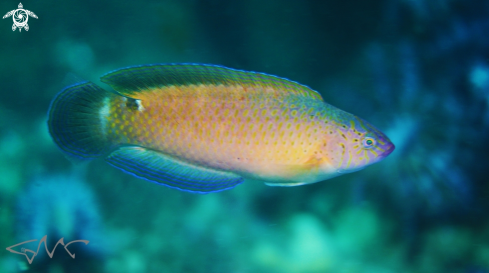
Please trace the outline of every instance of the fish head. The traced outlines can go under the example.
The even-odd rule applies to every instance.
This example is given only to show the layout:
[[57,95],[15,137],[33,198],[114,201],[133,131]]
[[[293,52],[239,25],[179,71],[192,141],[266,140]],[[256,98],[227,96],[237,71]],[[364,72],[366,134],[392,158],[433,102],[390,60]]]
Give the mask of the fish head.
[[387,136],[368,122],[346,112],[341,121],[336,123],[335,128],[327,130],[331,135],[328,139],[325,151],[329,161],[338,173],[348,173],[360,170],[369,165],[373,164],[382,160],[390,154],[396,148]]

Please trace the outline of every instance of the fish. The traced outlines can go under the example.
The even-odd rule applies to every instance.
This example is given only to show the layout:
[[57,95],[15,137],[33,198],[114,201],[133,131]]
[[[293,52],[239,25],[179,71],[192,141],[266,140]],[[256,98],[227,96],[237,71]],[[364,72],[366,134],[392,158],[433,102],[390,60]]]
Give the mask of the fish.
[[110,86],[114,90],[106,90],[90,81],[80,81],[63,89],[53,98],[48,113],[48,128],[53,140],[67,157],[76,161],[84,161],[102,158],[111,165],[136,177],[184,191],[203,194],[228,190],[247,180],[259,180],[270,186],[297,186],[318,182],[361,169],[382,160],[396,148],[388,137],[368,122],[354,115],[326,103],[318,92],[306,86],[287,79],[263,73],[239,70],[217,65],[189,63],[171,63],[167,64],[152,64],[128,67],[109,72],[101,77],[101,82]]

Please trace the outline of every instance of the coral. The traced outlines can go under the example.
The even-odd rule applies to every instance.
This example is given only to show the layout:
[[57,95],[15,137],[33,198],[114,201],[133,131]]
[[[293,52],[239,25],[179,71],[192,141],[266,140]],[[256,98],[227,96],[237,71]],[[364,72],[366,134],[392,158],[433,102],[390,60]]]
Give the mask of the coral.
[[28,267],[34,270],[39,270],[61,266],[65,270],[76,268],[88,270],[97,266],[107,253],[108,241],[104,236],[104,230],[96,199],[90,188],[76,175],[53,175],[41,176],[32,180],[26,188],[19,194],[17,202],[15,230],[16,234],[16,241],[21,242],[35,239],[39,240],[28,244],[30,250],[36,250],[39,243],[43,237],[47,236],[46,244],[49,251],[53,251],[54,246],[63,237],[65,245],[74,240],[88,240],[89,244],[79,243],[70,246],[70,252],[75,254],[75,259],[70,258],[60,244],[50,259],[45,252],[45,248],[42,244],[39,253]]

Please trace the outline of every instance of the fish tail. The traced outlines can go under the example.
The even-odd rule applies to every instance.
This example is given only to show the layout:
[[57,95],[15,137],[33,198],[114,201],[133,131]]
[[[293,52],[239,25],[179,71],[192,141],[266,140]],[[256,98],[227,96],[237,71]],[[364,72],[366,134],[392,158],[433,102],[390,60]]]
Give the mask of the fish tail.
[[93,83],[88,81],[84,81],[68,86],[56,95],[51,104],[48,114],[48,125],[49,131],[53,139],[63,152],[71,158],[81,160],[88,160],[96,158],[107,153],[112,145],[106,135],[104,128],[109,109],[109,104],[110,98],[116,95],[105,90]]

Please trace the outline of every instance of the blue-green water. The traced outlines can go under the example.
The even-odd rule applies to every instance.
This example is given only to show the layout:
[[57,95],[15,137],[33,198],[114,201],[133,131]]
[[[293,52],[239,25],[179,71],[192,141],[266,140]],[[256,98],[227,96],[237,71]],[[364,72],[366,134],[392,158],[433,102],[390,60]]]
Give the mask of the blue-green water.
[[[165,1],[22,1],[23,9],[33,12],[38,18],[28,17],[28,29],[12,31],[12,16],[0,20],[0,248],[0,272],[226,272],[329,273],[440,272],[489,273],[489,187],[487,175],[489,158],[489,4],[484,1],[400,1],[295,1],[222,1],[169,0]],[[248,181],[229,191],[204,195],[191,194],[134,178],[98,160],[85,164],[72,164],[57,148],[47,130],[46,116],[51,100],[62,87],[80,79],[90,80],[107,88],[99,80],[100,75],[117,68],[133,65],[172,62],[211,63],[239,69],[269,73],[300,82],[318,91],[328,103],[364,118],[386,133],[396,145],[396,150],[385,160],[358,172],[311,185],[290,188],[268,187],[259,182]],[[66,247],[74,258],[59,244],[50,259],[43,244],[31,262],[21,252],[30,257],[46,234],[49,253],[62,237],[65,245],[75,240],[85,240],[89,243],[75,242]],[[10,0],[0,2],[1,15],[18,8],[19,3]],[[38,240],[10,248],[20,253],[9,252],[6,248],[33,239]]]

